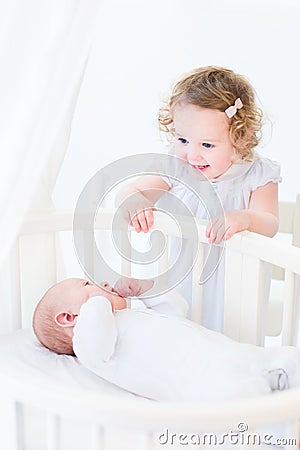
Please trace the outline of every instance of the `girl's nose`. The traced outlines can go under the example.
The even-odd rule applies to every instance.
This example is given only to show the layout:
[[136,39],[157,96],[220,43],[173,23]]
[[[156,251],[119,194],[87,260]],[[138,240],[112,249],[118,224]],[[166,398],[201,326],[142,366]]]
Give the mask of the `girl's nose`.
[[201,149],[196,145],[191,145],[188,151],[188,160],[191,162],[198,162],[202,160],[203,158]]

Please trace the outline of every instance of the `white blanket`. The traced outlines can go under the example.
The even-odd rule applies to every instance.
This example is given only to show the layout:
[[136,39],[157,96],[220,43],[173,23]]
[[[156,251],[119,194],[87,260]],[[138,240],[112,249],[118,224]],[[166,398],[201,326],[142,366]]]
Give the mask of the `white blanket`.
[[[108,395],[113,399],[133,399],[141,404],[141,407],[146,408],[149,400],[136,396],[104,380],[81,365],[76,358],[64,355],[58,355],[48,350],[38,343],[31,330],[22,330],[9,335],[0,337],[0,371],[12,377],[27,379],[33,384],[41,386],[45,389],[51,390],[58,386],[68,391],[71,389],[77,391],[95,392],[99,396],[103,395],[106,402]],[[25,426],[25,434],[22,443],[25,450],[47,450],[45,425],[47,417],[42,409],[26,406],[24,410]],[[143,446],[143,436],[134,430],[118,429],[106,429],[106,441],[108,450],[140,450]],[[87,426],[64,418],[62,422],[62,450],[83,450],[86,446],[88,431]],[[178,450],[182,448],[181,444],[169,444],[162,447],[166,449]],[[155,450],[160,450],[162,446],[157,437],[152,444]],[[256,449],[270,448],[261,445]],[[281,428],[278,436],[282,436],[283,431]],[[165,431],[163,427],[157,436]],[[184,446],[193,449],[195,445]],[[240,447],[236,445],[232,448],[239,449]],[[6,425],[1,423],[0,428]],[[290,433],[285,435],[291,437]]]
[[[164,302],[164,298],[150,309],[128,309],[112,312],[111,303],[104,297],[91,297],[81,308],[74,330],[73,344],[75,353],[83,365],[101,377],[131,392],[154,400],[165,401],[201,401],[222,400],[255,396],[269,393],[274,390],[280,390],[300,384],[300,350],[293,348],[265,348],[239,343],[177,315],[173,316],[161,312],[161,306]],[[154,309],[159,307],[159,312]]]

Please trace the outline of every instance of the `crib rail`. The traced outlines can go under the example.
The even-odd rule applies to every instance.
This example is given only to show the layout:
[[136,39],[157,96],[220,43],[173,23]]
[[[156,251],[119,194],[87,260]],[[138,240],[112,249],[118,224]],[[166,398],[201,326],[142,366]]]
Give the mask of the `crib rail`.
[[[242,253],[284,268],[300,275],[299,258],[299,251],[297,247],[254,233],[247,232],[243,232],[233,236],[225,245],[228,250]],[[46,215],[36,215],[28,216],[22,226],[19,234],[24,235],[55,232],[72,230],[73,220],[73,216],[71,212],[57,212]],[[176,216],[179,222],[184,224],[180,230],[174,225],[174,221],[168,216],[158,211],[154,212],[155,224],[153,230],[158,229],[165,231],[166,235],[188,238],[191,220],[182,216]],[[100,209],[95,222],[95,228],[100,229],[110,229],[113,220],[114,210],[104,209]],[[201,220],[197,220],[199,227],[199,240],[204,243],[208,243],[205,234],[205,221]]]
[[[10,428],[2,431],[0,435],[0,447],[6,450],[21,450],[21,446],[23,429],[20,425],[22,418],[21,404],[29,404],[39,407],[43,404],[43,409],[47,414],[47,450],[66,450],[61,448],[60,432],[62,420],[69,418],[89,424],[89,440],[86,441],[85,450],[111,450],[106,444],[105,433],[112,427],[121,435],[131,434],[136,437],[137,444],[128,447],[125,441],[123,448],[133,450],[149,450],[153,448],[162,448],[158,445],[158,436],[167,430],[178,435],[188,433],[224,433],[237,430],[237,425],[242,422],[247,424],[249,430],[254,430],[258,427],[290,422],[295,429],[300,416],[300,388],[292,389],[263,397],[232,401],[212,402],[202,404],[196,403],[179,403],[149,402],[145,405],[134,399],[114,399],[93,393],[68,390],[62,390],[57,386],[49,386],[49,382],[45,385],[32,385],[29,380],[25,381],[0,374],[1,386],[6,385],[6,392],[13,392],[14,399],[4,396],[0,406],[0,416],[4,417],[10,414]],[[290,438],[296,437],[291,431]]]
[[[262,345],[264,341],[266,326],[266,317],[269,264],[281,267],[285,272],[285,295],[283,319],[282,338],[284,344],[294,344],[297,332],[297,313],[299,300],[298,283],[300,272],[300,249],[296,247],[271,238],[248,232],[243,232],[233,236],[226,244],[226,259],[224,333],[237,340]],[[55,237],[59,232],[72,231],[73,213],[63,211],[44,215],[27,217],[21,228],[19,238],[12,253],[11,262],[14,266],[12,302],[11,307],[13,320],[12,329],[16,329],[22,325],[19,311],[21,290],[20,281],[21,268],[20,245],[22,238],[33,236],[53,236],[49,244],[49,248],[55,247]],[[201,323],[201,297],[202,287],[198,282],[198,275],[203,263],[203,245],[207,243],[205,232],[205,222],[198,220],[197,225],[198,229],[199,251],[193,270],[193,293],[192,318]],[[179,230],[169,216],[157,211],[155,215],[155,225],[154,230],[160,230],[168,236],[189,237],[192,224],[190,219],[178,216],[177,220],[181,225]],[[49,267],[44,277],[34,281],[40,283],[43,291],[57,281],[55,250],[52,255],[47,255]],[[114,210],[102,209],[97,215],[95,223],[95,229],[111,229],[114,215]],[[130,261],[126,260],[122,262],[123,274],[130,275]],[[167,251],[160,260],[160,269],[167,268]]]

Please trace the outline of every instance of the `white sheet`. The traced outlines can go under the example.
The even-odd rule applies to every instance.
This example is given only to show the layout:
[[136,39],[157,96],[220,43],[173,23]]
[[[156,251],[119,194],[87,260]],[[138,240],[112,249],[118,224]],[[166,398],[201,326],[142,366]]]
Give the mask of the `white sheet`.
[[[36,385],[41,385],[48,389],[55,388],[56,384],[67,389],[84,389],[102,395],[106,402],[108,394],[112,398],[135,399],[141,403],[141,407],[145,407],[145,402],[151,402],[149,400],[136,396],[117,387],[102,379],[79,364],[76,358],[65,355],[58,355],[44,348],[37,340],[31,330],[25,329],[9,335],[0,336],[0,372],[11,376],[26,377]],[[47,450],[45,435],[46,435],[46,414],[37,408],[26,406],[24,410],[25,424],[25,432],[22,450]],[[105,441],[107,450],[143,450],[145,443],[145,435],[134,430],[105,428]],[[89,440],[88,426],[73,420],[62,419],[62,433],[61,446],[62,450],[83,450],[88,448]],[[183,445],[176,441],[171,444],[170,440],[165,446],[159,443],[158,436],[162,433],[157,433],[157,437],[154,437],[153,450],[162,450],[160,449],[177,450],[182,449]],[[276,436],[291,436],[287,429],[283,429],[280,425],[272,429]],[[184,445],[184,448],[194,449],[196,445]],[[261,450],[270,446],[261,445],[255,448]],[[236,449],[241,448],[238,444],[232,447]],[[216,447],[210,445],[209,449],[221,447]],[[0,428],[5,425],[1,423]]]
[[121,389],[102,379],[85,368],[79,363],[75,357],[55,354],[44,347],[38,342],[31,330],[30,329],[20,330],[12,334],[0,337],[0,369],[2,373],[14,374],[18,373],[31,378],[32,383],[36,383],[47,382],[64,384],[69,388],[83,388],[115,396],[119,396],[136,398],[136,396]]
[[[65,355],[58,355],[44,348],[37,340],[31,330],[26,329],[0,337],[0,371],[5,374],[30,379],[33,385],[41,385],[48,389],[54,389],[56,384],[67,390],[71,389],[80,390],[85,389],[105,396],[107,402],[107,394],[113,398],[131,398],[141,402],[148,402],[150,401],[136,396],[117,387],[102,379],[85,368],[74,357]],[[26,406],[24,410],[25,416],[25,433],[23,450],[46,450],[45,434],[46,430],[46,414],[37,408]],[[62,450],[82,450],[87,448],[88,427],[73,420],[64,419],[62,423]],[[109,449],[137,450],[142,448],[141,436],[125,430],[119,433],[113,430],[105,434]]]

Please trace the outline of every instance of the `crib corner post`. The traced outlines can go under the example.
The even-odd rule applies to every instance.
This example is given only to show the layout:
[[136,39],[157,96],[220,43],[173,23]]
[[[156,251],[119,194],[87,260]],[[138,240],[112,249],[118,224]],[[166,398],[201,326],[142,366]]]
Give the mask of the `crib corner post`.
[[2,391],[1,391],[0,414],[0,448],[4,450],[21,450],[18,442],[19,438],[19,434],[17,416],[17,404],[15,400],[11,397]]

